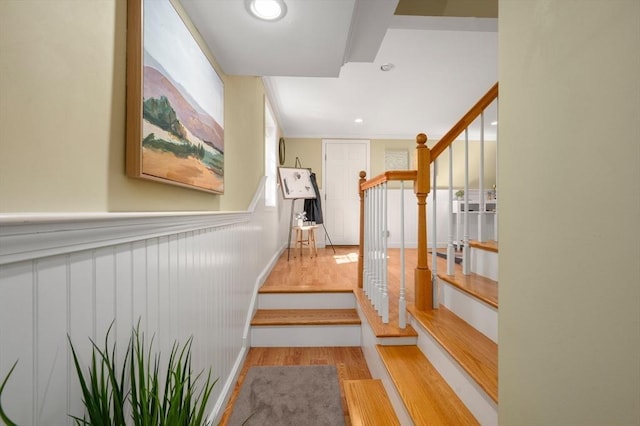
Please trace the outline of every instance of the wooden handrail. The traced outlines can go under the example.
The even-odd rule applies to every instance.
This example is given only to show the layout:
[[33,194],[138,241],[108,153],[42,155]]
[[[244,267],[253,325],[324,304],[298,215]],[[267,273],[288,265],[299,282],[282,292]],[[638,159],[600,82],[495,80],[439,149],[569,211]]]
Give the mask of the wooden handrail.
[[431,150],[431,162],[435,161],[440,154],[446,150],[449,146],[489,105],[498,97],[499,85],[497,82],[493,87],[491,87],[483,97],[452,127],[438,142]]
[[390,170],[392,171],[387,171],[379,175],[360,184],[360,190],[366,190],[381,184],[385,182],[394,181],[403,181],[410,180],[415,181],[417,177],[417,170]]

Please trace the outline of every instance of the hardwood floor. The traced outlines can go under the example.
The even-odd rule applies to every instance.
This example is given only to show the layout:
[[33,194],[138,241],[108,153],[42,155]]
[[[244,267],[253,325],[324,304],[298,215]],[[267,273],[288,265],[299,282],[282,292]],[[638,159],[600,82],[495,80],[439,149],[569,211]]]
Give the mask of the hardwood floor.
[[277,262],[269,276],[261,288],[260,292],[313,292],[336,291],[350,291],[357,287],[357,263],[358,247],[335,247],[336,253],[330,248],[318,248],[318,256],[310,258],[305,250],[303,256],[293,257],[293,248],[291,257],[288,261],[286,248]]
[[288,347],[286,348],[251,348],[243,366],[240,376],[232,394],[230,401],[219,425],[226,425],[232,411],[233,404],[238,395],[243,381],[250,367],[255,366],[318,365],[336,365],[340,382],[342,406],[346,425],[351,425],[349,417],[345,396],[343,382],[345,380],[372,379],[371,375],[360,347]]
[[[260,290],[261,293],[300,292],[351,291],[357,288],[357,247],[335,247],[335,254],[331,248],[318,248],[318,256],[310,258],[307,250],[303,250],[303,256],[293,257],[293,249],[289,259],[285,250]],[[244,378],[251,366],[318,365],[336,365],[341,385],[341,396],[346,425],[350,423],[342,381],[347,380],[372,379],[371,375],[360,347],[297,347],[275,348],[258,347],[250,349],[228,405],[219,425],[226,425]]]

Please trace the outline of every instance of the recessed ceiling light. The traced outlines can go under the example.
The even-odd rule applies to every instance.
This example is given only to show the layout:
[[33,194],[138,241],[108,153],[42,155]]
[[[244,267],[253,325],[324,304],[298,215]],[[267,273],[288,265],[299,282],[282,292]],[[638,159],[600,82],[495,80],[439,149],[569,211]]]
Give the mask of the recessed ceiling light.
[[287,9],[286,5],[283,0],[245,0],[245,4],[249,12],[254,16],[260,19],[268,21],[274,21],[280,19],[285,16]]
[[380,70],[384,71],[385,72],[390,71],[396,66],[392,63],[385,63],[380,66]]
[[490,123],[492,126],[496,126],[498,123],[498,121],[493,121]]
[[357,118],[353,121],[358,124],[364,123],[362,122],[365,121],[361,118]]

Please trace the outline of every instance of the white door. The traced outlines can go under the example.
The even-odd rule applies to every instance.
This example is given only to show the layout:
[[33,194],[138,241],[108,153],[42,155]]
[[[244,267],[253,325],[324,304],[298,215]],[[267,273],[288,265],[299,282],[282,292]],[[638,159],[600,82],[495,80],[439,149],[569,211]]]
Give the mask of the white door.
[[359,245],[359,194],[358,190],[359,172],[363,170],[369,175],[369,140],[323,140],[323,174],[324,206],[324,220],[326,229],[331,242],[336,245]]

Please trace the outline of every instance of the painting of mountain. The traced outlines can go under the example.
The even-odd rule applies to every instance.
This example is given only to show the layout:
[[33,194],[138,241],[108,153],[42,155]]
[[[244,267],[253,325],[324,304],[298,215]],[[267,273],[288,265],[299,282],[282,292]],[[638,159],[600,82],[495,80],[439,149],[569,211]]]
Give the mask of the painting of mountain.
[[178,118],[185,127],[186,127],[196,136],[220,151],[224,153],[224,131],[221,125],[212,117],[198,107],[195,101],[189,101],[185,95],[181,92],[166,74],[151,66],[147,65],[147,55],[145,55],[143,99],[166,97],[169,101],[176,112]]
[[142,76],[140,88],[141,102],[141,139],[138,143],[141,151],[140,160],[140,176],[217,193],[224,193],[224,126],[223,122],[224,106],[222,81],[172,5],[168,0],[144,0]]

